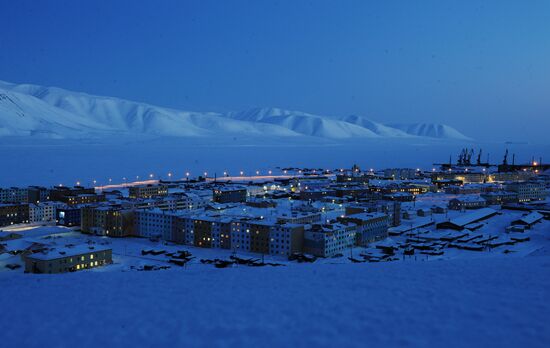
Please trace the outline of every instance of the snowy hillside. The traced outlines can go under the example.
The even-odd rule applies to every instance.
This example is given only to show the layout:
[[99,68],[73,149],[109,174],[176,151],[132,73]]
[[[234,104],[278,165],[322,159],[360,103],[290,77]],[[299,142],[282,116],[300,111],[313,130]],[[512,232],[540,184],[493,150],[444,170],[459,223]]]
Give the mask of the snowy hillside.
[[109,136],[116,134],[188,137],[211,137],[233,135],[289,137],[302,136],[332,139],[365,138],[426,137],[460,139],[469,139],[449,126],[439,125],[418,125],[404,129],[387,126],[358,116],[350,116],[338,118],[276,108],[259,108],[238,112],[220,113],[183,111],[109,97],[104,97],[69,91],[53,87],[44,87],[26,84],[18,85],[0,81],[0,136],[36,136],[52,138],[79,138]]
[[106,125],[96,122],[92,119],[57,108],[31,96],[10,91],[0,90],[0,136],[36,136],[48,138],[68,138],[89,135],[94,132],[109,132],[111,129]]
[[547,347],[550,336],[547,321],[550,315],[548,257],[528,257],[520,259],[501,258],[394,264],[384,263],[373,265],[307,265],[300,267],[215,269],[210,267],[150,272],[104,272],[100,270],[57,275],[39,275],[0,273],[3,288],[0,302],[5,314],[0,317],[4,341],[15,347],[96,347],[125,346],[148,347],[166,346],[217,347],[367,347]]
[[367,128],[346,122],[327,117],[310,114],[298,111],[292,111],[275,108],[257,108],[241,112],[229,113],[228,117],[235,119],[256,123],[263,123],[279,125],[301,134],[311,136],[329,138],[337,138],[366,137],[371,138],[380,136],[378,134]]
[[456,139],[470,140],[470,138],[461,133],[457,130],[449,126],[441,124],[423,123],[418,123],[414,124],[393,124],[389,125],[389,126],[402,131],[410,135],[425,137],[437,138]]
[[394,128],[378,123],[366,118],[355,115],[349,115],[340,119],[343,121],[348,122],[370,130],[380,136],[389,137],[410,137],[410,135],[403,131],[398,129]]

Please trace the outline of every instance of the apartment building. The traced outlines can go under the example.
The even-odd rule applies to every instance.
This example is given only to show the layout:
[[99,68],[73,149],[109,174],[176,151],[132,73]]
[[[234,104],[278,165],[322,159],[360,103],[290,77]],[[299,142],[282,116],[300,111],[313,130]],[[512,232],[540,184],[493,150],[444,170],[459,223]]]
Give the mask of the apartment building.
[[310,224],[317,223],[321,221],[321,212],[317,212],[315,211],[311,212],[303,211],[292,211],[289,213],[284,213],[277,217],[277,223],[298,224]]
[[177,213],[169,211],[165,211],[157,208],[149,209],[136,210],[134,213],[135,235],[146,238],[155,239],[160,239],[168,241],[174,241],[176,238],[176,221]]
[[147,198],[163,196],[168,196],[168,187],[164,185],[155,185],[149,184],[146,185],[133,186],[129,188],[129,197],[133,199],[143,198]]
[[0,226],[7,226],[15,224],[29,223],[29,204],[13,203],[0,203]]
[[460,197],[456,198],[449,201],[449,209],[455,210],[470,209],[477,209],[482,208],[487,206],[487,201],[482,197],[478,195],[464,195]]
[[487,205],[499,205],[513,203],[518,203],[518,194],[514,192],[500,191],[498,192],[489,192],[480,194],[481,197],[487,201]]
[[388,215],[381,213],[361,213],[357,214],[353,214],[338,218],[338,222],[351,223],[357,225],[356,236],[356,244],[360,246],[365,246],[372,242],[384,239],[388,237],[388,229],[390,224],[390,220]]
[[546,199],[548,192],[546,186],[544,182],[534,181],[526,181],[524,182],[518,182],[508,183],[506,186],[506,191],[517,193],[519,202],[537,201]]
[[102,205],[104,206],[85,206],[81,208],[81,229],[83,233],[108,236],[113,237],[124,237],[134,235],[134,211],[127,209],[123,209],[119,206]]
[[28,188],[10,187],[12,188],[0,188],[0,203],[28,203]]
[[231,225],[231,249],[264,254],[279,255],[289,255],[295,252],[300,252],[303,250],[304,236],[304,226],[300,224],[296,224],[276,222],[272,220],[257,219],[253,220],[242,219],[233,222]]
[[28,188],[28,202],[31,203],[39,203],[43,202],[51,200],[50,199],[50,190],[45,187],[35,186],[31,186],[29,187]]
[[308,229],[304,231],[304,252],[321,257],[332,257],[339,254],[343,254],[344,252],[355,244],[356,237],[357,225],[350,223],[332,223],[330,224],[317,224],[313,225]]
[[70,272],[99,267],[112,263],[112,249],[97,247],[90,247],[85,245],[68,248],[54,249],[44,253],[40,253],[28,254],[22,257],[25,263],[25,272],[30,273],[42,273],[49,274]]
[[47,202],[34,203],[29,203],[29,223],[42,223],[55,222],[56,218],[56,208],[58,203],[53,202]]
[[64,204],[56,207],[56,212],[55,210],[56,218],[56,224],[69,227],[76,226],[81,226],[81,207],[76,205],[71,206]]
[[242,203],[246,202],[247,192],[246,187],[240,186],[224,186],[213,189],[213,201],[217,203]]

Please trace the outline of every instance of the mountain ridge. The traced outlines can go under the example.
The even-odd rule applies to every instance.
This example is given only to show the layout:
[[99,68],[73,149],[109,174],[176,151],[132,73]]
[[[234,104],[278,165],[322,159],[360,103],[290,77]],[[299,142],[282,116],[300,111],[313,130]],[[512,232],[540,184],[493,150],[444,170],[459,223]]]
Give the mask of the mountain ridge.
[[221,113],[217,112],[207,112],[185,111],[112,97],[91,95],[83,92],[75,92],[55,87],[46,87],[29,84],[16,84],[0,81],[0,136],[20,136],[66,138],[80,138],[110,136],[120,134],[164,136],[197,137],[227,135],[243,135],[287,137],[301,136],[332,139],[363,138],[390,138],[423,137],[468,140],[469,138],[450,126],[437,124],[385,125],[360,116],[352,115],[339,118],[277,108],[254,108],[242,111]]

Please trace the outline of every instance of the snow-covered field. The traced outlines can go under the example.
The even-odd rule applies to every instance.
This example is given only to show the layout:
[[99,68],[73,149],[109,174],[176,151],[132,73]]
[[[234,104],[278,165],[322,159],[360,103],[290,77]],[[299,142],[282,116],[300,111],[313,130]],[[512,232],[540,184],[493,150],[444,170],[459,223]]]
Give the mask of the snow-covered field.
[[128,346],[147,347],[170,346],[318,346],[323,347],[346,346],[363,347],[367,346],[414,347],[437,346],[460,347],[546,347],[549,341],[550,293],[550,257],[507,258],[457,260],[439,262],[327,265],[303,265],[280,268],[236,268],[232,269],[196,268],[151,272],[84,272],[54,276],[14,274],[0,276],[2,341],[12,347],[102,347]]

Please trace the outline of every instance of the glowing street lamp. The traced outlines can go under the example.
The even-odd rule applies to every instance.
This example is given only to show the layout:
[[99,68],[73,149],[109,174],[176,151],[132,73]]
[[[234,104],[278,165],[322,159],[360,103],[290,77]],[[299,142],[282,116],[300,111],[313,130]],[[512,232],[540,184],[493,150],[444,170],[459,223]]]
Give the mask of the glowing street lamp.
[[244,172],[242,171],[240,171],[240,176],[243,176],[244,174]]

